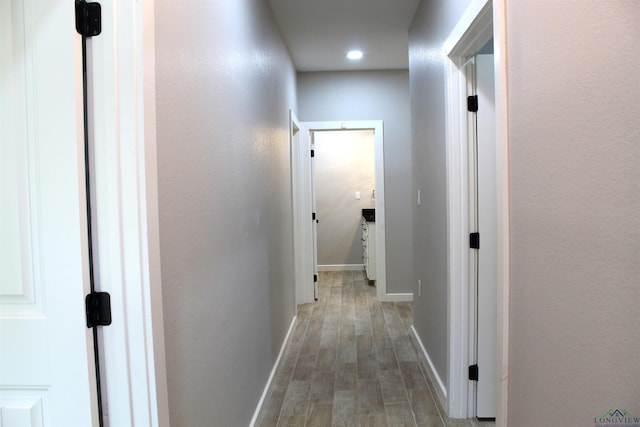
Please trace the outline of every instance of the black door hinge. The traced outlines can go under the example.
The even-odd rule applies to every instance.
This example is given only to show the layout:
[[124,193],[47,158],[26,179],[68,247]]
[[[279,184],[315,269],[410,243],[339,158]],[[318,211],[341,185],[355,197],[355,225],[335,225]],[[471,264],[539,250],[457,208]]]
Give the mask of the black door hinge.
[[315,273],[313,279],[314,283],[317,282],[318,282],[318,275],[316,274]]
[[92,328],[95,326],[106,326],[111,324],[112,320],[110,301],[110,295],[106,292],[92,292],[86,296],[85,302],[87,327]]
[[477,95],[467,96],[467,107],[469,112],[477,112],[478,110],[478,97]]
[[478,381],[478,364],[469,366],[469,380],[474,381]]
[[101,5],[96,2],[88,3],[84,1],[75,0],[75,11],[76,29],[78,33],[86,37],[98,36],[101,32]]
[[470,233],[470,248],[473,249],[479,249],[480,247],[480,233],[478,232],[472,232],[474,233]]
[[312,149],[310,152],[310,155],[312,158],[315,157],[315,150]]

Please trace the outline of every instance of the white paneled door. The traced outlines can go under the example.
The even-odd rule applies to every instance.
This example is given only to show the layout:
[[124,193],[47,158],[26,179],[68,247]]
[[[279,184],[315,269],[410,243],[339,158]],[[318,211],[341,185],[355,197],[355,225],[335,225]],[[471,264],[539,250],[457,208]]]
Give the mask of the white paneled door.
[[91,332],[85,327],[84,296],[88,291],[86,250],[82,148],[82,96],[80,58],[80,38],[74,30],[74,2],[67,0],[0,0],[0,351],[0,423],[2,427],[46,426],[85,427],[98,424]]
[[496,150],[496,138],[494,60],[493,54],[476,55],[476,87],[478,99],[477,126],[477,219],[480,236],[480,248],[478,252],[477,313],[477,354],[478,374],[476,408],[476,416],[480,418],[496,418],[497,363],[496,365],[497,351],[497,205]]

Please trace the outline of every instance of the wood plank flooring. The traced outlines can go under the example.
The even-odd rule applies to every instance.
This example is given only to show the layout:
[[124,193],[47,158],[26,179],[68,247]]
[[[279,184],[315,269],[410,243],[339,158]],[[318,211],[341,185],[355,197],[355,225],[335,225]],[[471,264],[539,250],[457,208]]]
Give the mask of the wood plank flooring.
[[449,420],[436,401],[422,361],[415,349],[409,330],[413,317],[410,303],[378,302],[375,296],[375,287],[369,285],[361,271],[321,272],[319,278],[319,299],[313,304],[299,306],[297,322],[262,408],[256,425],[264,427],[295,426],[345,426],[372,427],[376,426],[399,427],[409,426],[440,427],[464,427],[491,426],[495,424],[470,420]]

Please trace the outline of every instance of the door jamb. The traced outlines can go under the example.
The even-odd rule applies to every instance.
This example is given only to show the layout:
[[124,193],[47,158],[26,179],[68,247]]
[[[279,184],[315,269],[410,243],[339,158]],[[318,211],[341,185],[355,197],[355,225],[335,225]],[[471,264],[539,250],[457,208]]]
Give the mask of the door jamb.
[[472,332],[469,327],[469,286],[468,269],[469,265],[468,242],[469,229],[468,218],[469,208],[467,170],[467,113],[464,101],[466,93],[466,78],[463,65],[468,57],[476,53],[494,35],[494,58],[496,93],[496,126],[498,225],[497,254],[498,263],[497,304],[498,345],[497,358],[498,369],[497,426],[506,426],[508,378],[509,302],[509,216],[508,169],[508,139],[506,31],[506,0],[473,0],[445,42],[445,75],[446,129],[448,241],[448,286],[449,290],[447,407],[448,415],[453,418],[466,418],[470,415],[468,370],[469,338]]
[[157,426],[169,426],[169,418],[162,307],[156,153],[156,140],[154,6],[152,1],[143,0],[137,3],[119,2],[102,5],[103,15],[112,17],[103,29],[105,36],[90,40],[93,45],[90,66],[99,71],[88,83],[93,86],[94,102],[92,106],[95,155],[94,168],[96,204],[99,289],[110,293],[114,322],[101,330],[105,365],[104,373],[109,424],[113,425],[128,424]]

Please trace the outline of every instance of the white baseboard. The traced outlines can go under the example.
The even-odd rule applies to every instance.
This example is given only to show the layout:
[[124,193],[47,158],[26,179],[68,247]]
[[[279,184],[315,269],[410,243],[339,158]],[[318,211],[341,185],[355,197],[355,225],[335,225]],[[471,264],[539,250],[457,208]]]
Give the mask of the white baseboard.
[[364,270],[364,264],[338,264],[334,265],[318,265],[317,267],[319,272],[324,271],[357,271]]
[[414,297],[413,293],[388,293],[383,296],[384,297],[378,298],[382,301],[387,302],[412,302]]
[[254,427],[261,410],[263,404],[268,392],[284,352],[289,339],[294,329],[295,323],[296,325],[297,316],[294,316],[292,320],[289,328],[281,346],[279,353],[269,376],[257,406],[250,423],[248,427]]
[[448,408],[447,395],[447,391],[443,381],[438,374],[426,350],[415,328],[412,324],[410,328],[414,337],[420,348],[421,355],[426,362],[426,366],[428,370],[427,374],[428,374],[432,382],[438,386],[434,387],[437,395],[443,408]]

